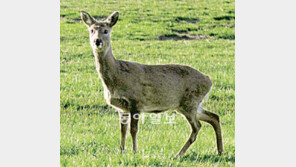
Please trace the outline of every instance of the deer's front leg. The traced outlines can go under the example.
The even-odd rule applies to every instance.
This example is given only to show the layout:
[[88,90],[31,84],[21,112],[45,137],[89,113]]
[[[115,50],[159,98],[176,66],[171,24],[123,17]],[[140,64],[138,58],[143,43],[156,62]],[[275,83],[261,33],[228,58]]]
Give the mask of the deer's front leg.
[[121,143],[120,148],[122,153],[125,149],[126,133],[128,128],[129,114],[130,113],[126,113],[120,112],[118,111],[120,119],[121,131]]
[[137,136],[136,136],[138,131],[138,127],[139,117],[140,116],[138,112],[131,112],[131,125],[130,132],[132,137],[133,145],[133,150],[135,154],[137,151]]

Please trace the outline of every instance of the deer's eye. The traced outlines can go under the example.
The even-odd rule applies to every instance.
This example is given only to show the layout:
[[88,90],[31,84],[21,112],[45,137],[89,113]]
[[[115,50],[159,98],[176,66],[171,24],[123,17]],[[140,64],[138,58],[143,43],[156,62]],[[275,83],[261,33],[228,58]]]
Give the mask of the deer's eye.
[[91,34],[95,33],[94,32],[93,28],[91,31]]
[[104,30],[104,34],[108,34],[108,30]]

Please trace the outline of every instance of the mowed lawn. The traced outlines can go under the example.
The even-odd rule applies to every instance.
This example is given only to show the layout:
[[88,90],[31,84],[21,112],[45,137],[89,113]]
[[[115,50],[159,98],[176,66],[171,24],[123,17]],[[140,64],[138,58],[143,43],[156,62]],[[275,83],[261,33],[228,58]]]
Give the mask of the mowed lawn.
[[[235,166],[235,40],[235,5],[234,0],[154,1],[117,1],[73,0],[61,0],[60,5],[60,134],[60,166],[193,166]],[[114,26],[112,34],[112,46],[114,56],[118,59],[132,61],[147,64],[184,64],[195,68],[211,77],[213,84],[208,100],[203,103],[203,107],[219,115],[222,123],[224,148],[225,152],[221,157],[217,155],[215,135],[212,127],[204,122],[196,141],[181,159],[173,159],[185,142],[190,134],[190,127],[181,115],[172,111],[167,112],[173,119],[171,123],[167,123],[166,114],[158,114],[161,118],[160,123],[148,114],[140,120],[138,138],[138,154],[133,154],[132,149],[131,135],[128,133],[125,152],[121,155],[120,148],[120,127],[117,114],[114,109],[108,107],[104,99],[102,85],[95,68],[94,60],[89,42],[87,27],[80,20],[80,10],[85,10],[97,18],[108,16],[111,12],[116,10],[120,12],[119,22]]]

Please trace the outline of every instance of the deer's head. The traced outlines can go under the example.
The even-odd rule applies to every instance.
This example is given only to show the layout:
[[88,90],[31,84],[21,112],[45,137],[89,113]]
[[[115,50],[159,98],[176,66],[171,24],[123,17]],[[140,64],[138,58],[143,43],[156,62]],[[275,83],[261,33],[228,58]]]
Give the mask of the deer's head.
[[116,23],[118,20],[119,16],[119,12],[116,11],[114,12],[105,19],[103,20],[98,21],[89,14],[87,12],[81,11],[81,18],[88,28],[89,32],[90,42],[91,45],[94,50],[102,51],[108,49],[111,43],[110,36],[112,29],[112,28]]

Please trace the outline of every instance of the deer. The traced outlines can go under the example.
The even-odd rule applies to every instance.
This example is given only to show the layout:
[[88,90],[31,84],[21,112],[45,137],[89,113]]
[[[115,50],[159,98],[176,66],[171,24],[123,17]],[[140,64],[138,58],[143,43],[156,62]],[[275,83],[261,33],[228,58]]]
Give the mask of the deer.
[[182,157],[188,149],[195,141],[202,126],[200,121],[204,121],[212,126],[215,132],[218,155],[221,155],[223,151],[222,134],[219,116],[203,108],[201,104],[203,100],[212,88],[212,81],[208,76],[189,66],[175,64],[157,65],[147,65],[128,61],[118,60],[113,56],[111,44],[111,35],[112,29],[119,19],[119,12],[115,11],[106,18],[101,20],[97,20],[88,13],[84,11],[80,11],[82,20],[89,31],[89,37],[95,61],[96,68],[104,90],[104,97],[108,105],[114,108],[118,111],[120,120],[121,138],[120,149],[122,153],[125,149],[125,144],[128,127],[130,124],[130,133],[132,137],[133,148],[133,152],[137,153],[137,138],[139,119],[139,114],[144,113],[160,113],[170,110],[174,110],[185,117],[191,128],[191,133],[188,139],[175,157]]

